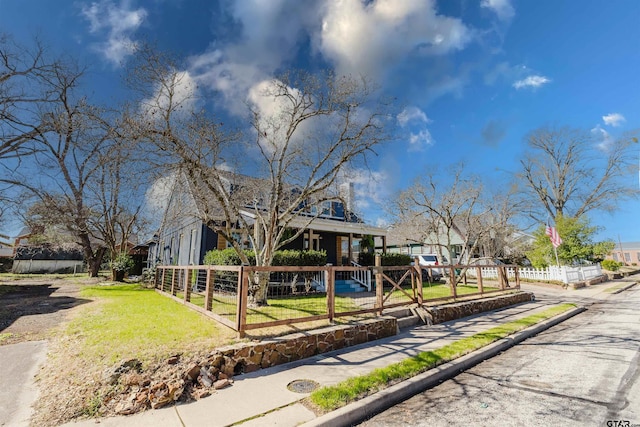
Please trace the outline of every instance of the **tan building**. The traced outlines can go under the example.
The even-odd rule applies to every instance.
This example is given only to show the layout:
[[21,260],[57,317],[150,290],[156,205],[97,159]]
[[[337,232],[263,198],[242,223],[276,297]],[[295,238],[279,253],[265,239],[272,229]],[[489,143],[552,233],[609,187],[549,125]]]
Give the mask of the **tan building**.
[[620,262],[624,263],[626,265],[640,265],[640,242],[622,242],[616,244],[616,245],[610,254],[606,256],[606,259],[611,259]]

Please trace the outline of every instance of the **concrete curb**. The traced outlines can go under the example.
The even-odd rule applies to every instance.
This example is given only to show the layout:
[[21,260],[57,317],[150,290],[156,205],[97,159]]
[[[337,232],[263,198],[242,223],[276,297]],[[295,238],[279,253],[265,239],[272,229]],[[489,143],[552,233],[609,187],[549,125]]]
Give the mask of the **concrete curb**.
[[343,407],[303,424],[304,427],[329,427],[354,425],[401,402],[458,374],[489,358],[493,357],[515,345],[586,310],[586,307],[576,307],[568,311],[523,330],[466,355],[390,387],[358,401]]
[[617,294],[627,290],[633,287],[638,283],[636,282],[631,282],[623,287],[612,292],[612,294]]

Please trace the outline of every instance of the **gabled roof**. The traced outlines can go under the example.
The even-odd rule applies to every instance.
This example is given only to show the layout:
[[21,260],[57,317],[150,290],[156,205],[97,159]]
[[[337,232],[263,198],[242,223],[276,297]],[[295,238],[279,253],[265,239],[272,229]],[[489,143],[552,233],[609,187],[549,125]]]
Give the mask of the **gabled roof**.
[[[217,204],[211,202],[210,191],[202,184],[196,185],[185,178],[183,173],[176,179],[171,192],[170,200],[164,215],[163,222],[171,217],[186,216],[204,217],[205,210],[209,210],[206,216],[213,219],[225,220],[220,208],[216,213]],[[343,220],[339,218],[331,219],[324,217],[316,217],[312,214],[307,215],[300,213],[288,225],[295,228],[303,227],[312,219],[314,230],[327,229],[324,231],[331,231],[335,229],[341,229],[343,233],[386,235],[386,229],[367,225],[359,221],[353,213],[347,211],[345,206],[344,216],[349,220]],[[223,180],[230,186],[238,188],[238,197],[246,199],[247,203],[242,211],[255,218],[255,197],[259,197],[260,192],[268,191],[267,181],[235,173],[222,171]],[[187,197],[190,201],[187,209],[180,209],[175,212],[170,212],[174,209],[172,205],[177,202],[180,197]],[[291,186],[291,194],[295,197],[295,188]],[[247,192],[242,192],[241,188],[246,188]],[[195,211],[188,212],[188,209],[195,209]]]
[[621,247],[622,247],[623,252],[625,250],[636,250],[640,251],[640,242],[617,242],[612,252],[619,252]]
[[[366,235],[383,236],[387,236],[387,229],[373,226],[358,222],[350,222],[338,220],[299,215],[293,217],[287,225],[292,228],[309,228],[315,231],[333,232],[343,234]],[[248,210],[244,210],[240,213],[249,218],[255,218],[255,213]]]

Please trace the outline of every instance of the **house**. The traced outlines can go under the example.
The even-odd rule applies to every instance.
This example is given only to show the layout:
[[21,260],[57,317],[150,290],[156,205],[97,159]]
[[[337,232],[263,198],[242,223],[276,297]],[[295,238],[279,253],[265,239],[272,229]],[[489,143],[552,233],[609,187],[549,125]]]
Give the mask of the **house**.
[[[210,202],[198,201],[197,191],[182,178],[177,178],[171,190],[160,228],[148,244],[149,248],[149,266],[160,265],[198,265],[203,263],[206,252],[215,249],[222,250],[233,246],[220,233],[216,233],[203,222],[202,209],[215,209]],[[386,229],[365,224],[350,209],[353,199],[353,185],[342,186],[346,196],[317,203],[303,203],[287,226],[294,231],[304,230],[297,238],[282,248],[303,250],[308,249],[326,251],[328,263],[335,265],[350,265],[350,261],[357,259],[358,240],[365,235],[371,235],[381,242],[382,246],[386,246]],[[257,179],[230,173],[229,188],[236,188],[240,194],[243,181],[256,184]],[[258,203],[248,204],[239,212],[250,225],[261,212],[256,211]],[[252,230],[243,230],[238,228],[233,238],[244,248],[250,248],[248,234]],[[295,188],[290,191],[295,194]],[[345,206],[344,198],[348,200]]]
[[533,236],[516,230],[507,233],[500,237],[493,236],[482,241],[474,248],[474,241],[470,238],[465,244],[464,227],[457,226],[451,229],[450,242],[451,254],[447,245],[447,239],[445,233],[437,236],[433,233],[424,238],[412,236],[420,236],[420,233],[405,229],[390,229],[387,241],[387,251],[408,254],[438,254],[438,248],[441,247],[441,253],[448,261],[463,264],[472,258],[487,257],[507,258],[520,256],[522,249],[532,242]]
[[86,270],[81,249],[76,244],[66,244],[62,246],[52,245],[44,243],[33,243],[33,236],[42,232],[42,230],[33,230],[28,227],[24,227],[15,239],[12,256],[13,260],[11,272],[19,274],[36,273],[74,273],[85,272]]
[[7,241],[11,238],[8,236],[1,234],[0,235],[0,258],[13,258],[14,249],[12,244]]
[[640,264],[640,242],[619,242],[616,246],[611,253],[606,256],[606,259],[610,259],[619,262],[621,262],[626,265],[635,265]]
[[439,236],[432,232],[429,236],[424,236],[414,230],[402,229],[397,228],[389,230],[387,245],[388,252],[402,253],[410,255],[417,254],[437,254],[441,253],[448,261],[458,263],[461,255],[467,259],[475,257],[484,256],[482,252],[482,247],[479,245],[469,257],[468,251],[472,249],[473,241],[466,242],[466,249],[464,252],[465,242],[464,237],[456,226],[451,229],[450,240],[450,248],[447,247],[448,240],[446,234],[442,233]]

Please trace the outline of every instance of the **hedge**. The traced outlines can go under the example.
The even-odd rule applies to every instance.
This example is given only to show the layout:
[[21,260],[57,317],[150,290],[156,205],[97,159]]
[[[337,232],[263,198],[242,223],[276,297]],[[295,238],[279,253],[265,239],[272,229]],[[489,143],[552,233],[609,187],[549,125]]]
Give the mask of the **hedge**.
[[[275,251],[272,266],[321,266],[326,265],[327,259],[326,251],[317,251],[311,250],[307,251],[289,250]],[[221,250],[213,250],[209,251],[205,254],[204,261],[205,265],[241,265],[241,261],[237,252],[232,248]],[[243,251],[249,260],[250,265],[255,265],[256,258],[254,251],[250,250]]]
[[[381,266],[399,266],[408,265],[411,263],[412,259],[410,255],[397,253],[386,253],[384,254],[380,254],[381,258]],[[374,265],[375,255],[371,253],[361,252],[358,258],[358,263],[363,266],[370,266]]]

